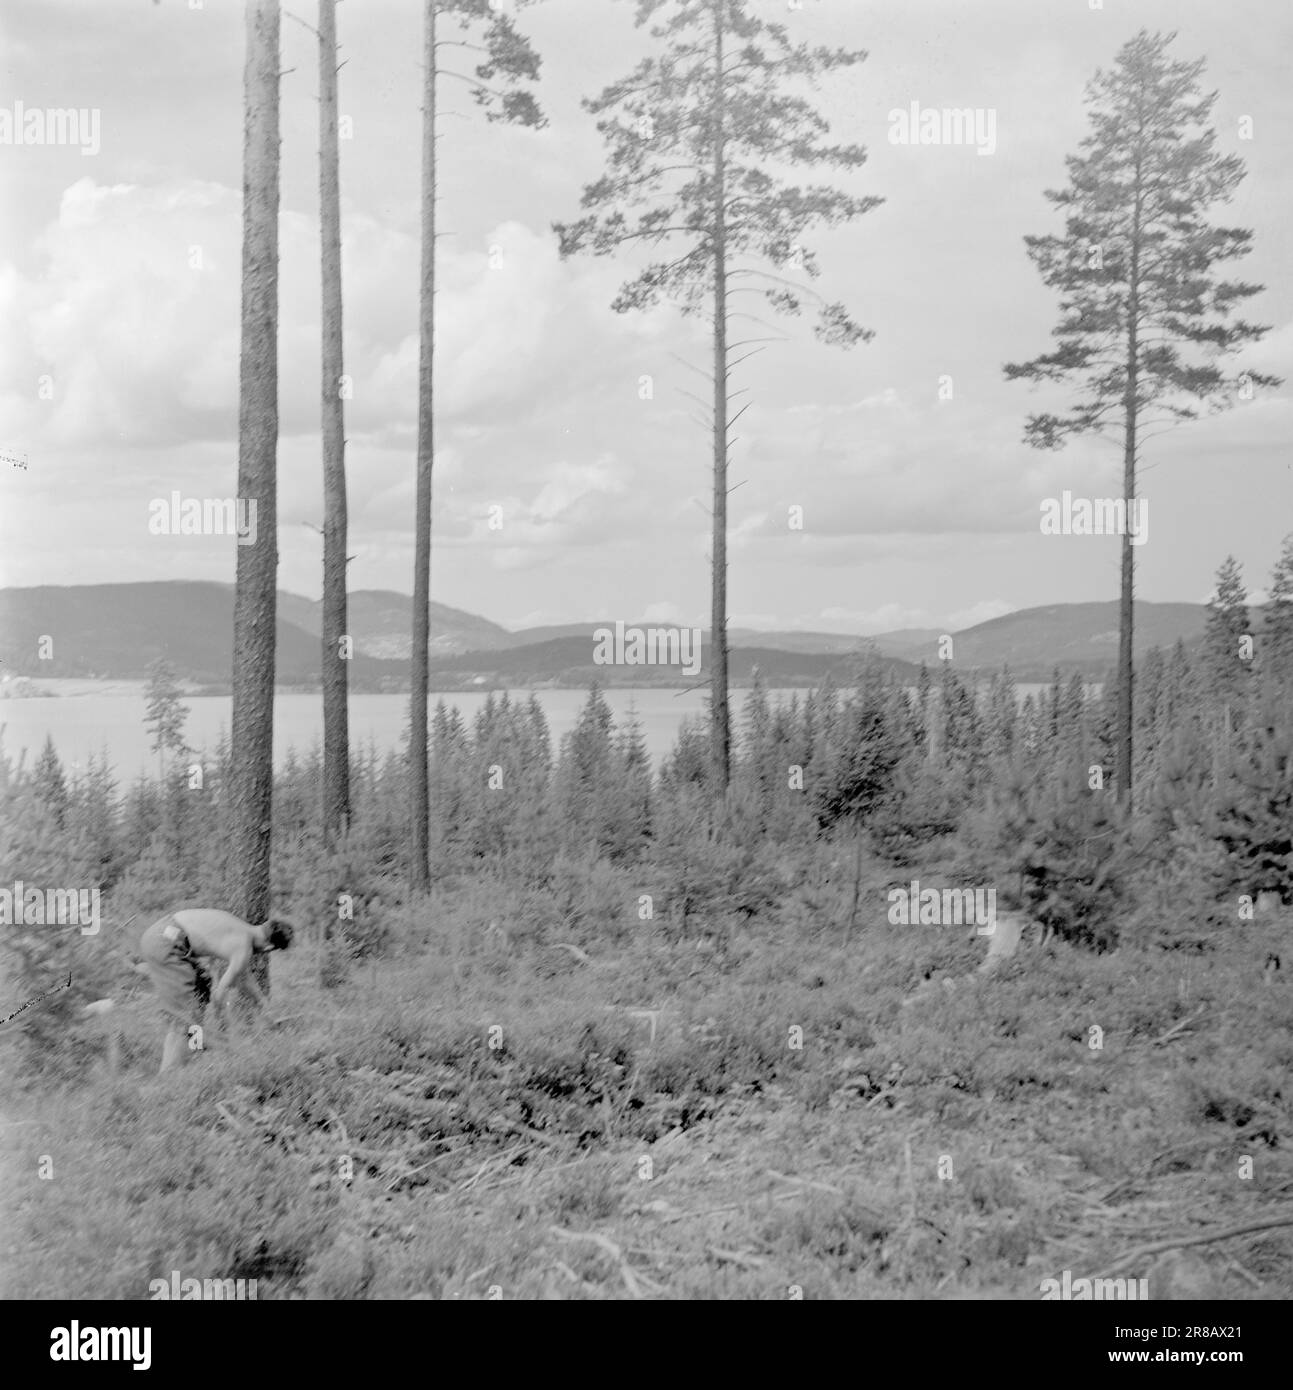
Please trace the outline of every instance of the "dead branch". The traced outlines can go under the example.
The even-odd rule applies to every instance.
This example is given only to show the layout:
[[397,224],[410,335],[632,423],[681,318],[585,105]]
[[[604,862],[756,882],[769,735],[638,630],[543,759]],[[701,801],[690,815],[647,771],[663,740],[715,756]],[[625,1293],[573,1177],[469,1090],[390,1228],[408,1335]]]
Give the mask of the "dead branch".
[[1151,1045],[1160,1045],[1169,1041],[1198,1020],[1206,1010],[1206,1006],[1203,1006],[1190,1015],[1180,1020],[1167,1032],[1152,1040]]
[[791,1175],[786,1175],[771,1169],[766,1169],[767,1175],[778,1181],[799,1184],[842,1197],[843,1193],[840,1188],[826,1183]]
[[592,963],[591,957],[579,947],[571,943],[561,942],[552,943],[552,949],[561,949],[569,952],[575,960],[581,964],[588,965]]
[[1099,1278],[1109,1278],[1114,1272],[1130,1263],[1164,1251],[1212,1243],[1230,1238],[1265,1230],[1293,1226],[1293,1210],[1281,1216],[1258,1222],[1250,1222],[1235,1226],[1219,1228],[1200,1234],[1184,1234],[1136,1247],[1114,1261]]
[[567,1240],[588,1240],[596,1244],[616,1262],[627,1288],[634,1299],[644,1298],[644,1291],[637,1277],[629,1266],[619,1246],[607,1237],[595,1232],[572,1232],[553,1225],[550,1229],[554,1235]]

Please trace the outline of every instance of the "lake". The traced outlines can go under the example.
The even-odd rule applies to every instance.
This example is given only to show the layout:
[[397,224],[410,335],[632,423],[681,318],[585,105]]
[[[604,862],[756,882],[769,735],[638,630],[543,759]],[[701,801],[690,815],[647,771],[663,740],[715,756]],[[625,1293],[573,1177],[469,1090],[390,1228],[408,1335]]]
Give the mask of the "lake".
[[[50,698],[17,698],[0,701],[0,736],[5,754],[14,760],[25,748],[29,767],[49,735],[69,771],[104,752],[118,775],[130,779],[142,770],[156,771],[157,759],[144,726],[145,701],[142,689],[122,690],[116,682],[108,694],[92,690]],[[633,709],[640,722],[648,751],[657,762],[671,750],[684,714],[703,714],[704,691],[681,692],[650,689],[609,689],[603,692],[618,724]],[[349,701],[351,745],[356,749],[374,746],[381,754],[401,747],[408,718],[407,694],[353,694]],[[278,693],[275,698],[274,761],[281,766],[290,748],[305,752],[322,737],[322,705],[319,693]],[[230,696],[185,696],[182,702],[189,712],[185,727],[185,740],[199,749],[213,749],[231,722]],[[562,736],[573,728],[588,692],[574,689],[543,689],[536,693],[547,717],[555,753]],[[469,725],[488,695],[461,691],[431,698],[432,711],[438,698],[459,709]],[[739,718],[745,692],[733,692],[733,716]],[[512,700],[528,701],[530,691],[511,692]],[[57,688],[57,681],[43,681],[42,686]]]
[[[42,686],[59,692],[57,697],[0,699],[0,745],[12,760],[25,750],[29,767],[49,735],[68,770],[75,771],[91,756],[105,753],[118,776],[131,780],[140,770],[155,771],[157,764],[144,723],[145,703],[142,682],[41,681]],[[638,717],[649,754],[657,763],[671,751],[684,715],[703,716],[705,691],[609,688],[603,692],[618,724],[633,710]],[[349,701],[352,748],[376,747],[380,754],[401,747],[408,709],[407,694],[353,694]],[[322,737],[322,705],[319,693],[280,693],[275,697],[275,763],[281,766],[289,750],[304,753]],[[231,721],[230,696],[184,696],[188,712],[185,739],[199,749],[213,749]],[[543,689],[535,692],[547,716],[555,754],[563,735],[572,729],[588,693],[577,689]],[[486,693],[457,691],[431,698],[432,710],[438,698],[459,709],[469,724],[486,700]],[[733,733],[741,731],[747,690],[732,690]],[[1020,698],[1045,687],[1020,684],[1017,689]],[[770,691],[774,699],[797,693],[801,701],[808,692]],[[510,692],[513,700],[528,700],[530,691]]]

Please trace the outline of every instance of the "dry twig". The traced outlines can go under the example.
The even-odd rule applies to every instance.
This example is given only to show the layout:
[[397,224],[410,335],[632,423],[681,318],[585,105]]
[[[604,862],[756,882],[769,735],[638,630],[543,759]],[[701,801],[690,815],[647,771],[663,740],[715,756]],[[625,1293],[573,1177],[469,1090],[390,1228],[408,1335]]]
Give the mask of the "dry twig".
[[619,1246],[607,1237],[595,1232],[572,1232],[553,1225],[550,1229],[554,1235],[567,1240],[588,1240],[596,1244],[616,1262],[626,1286],[634,1299],[640,1299],[645,1296],[641,1283],[628,1264]]
[[1219,1228],[1200,1234],[1183,1234],[1137,1247],[1127,1252],[1112,1263],[1099,1278],[1108,1278],[1117,1270],[1140,1259],[1169,1250],[1212,1243],[1238,1236],[1271,1229],[1293,1226],[1293,1211],[1280,1216],[1257,1222],[1249,1222],[1235,1226]]

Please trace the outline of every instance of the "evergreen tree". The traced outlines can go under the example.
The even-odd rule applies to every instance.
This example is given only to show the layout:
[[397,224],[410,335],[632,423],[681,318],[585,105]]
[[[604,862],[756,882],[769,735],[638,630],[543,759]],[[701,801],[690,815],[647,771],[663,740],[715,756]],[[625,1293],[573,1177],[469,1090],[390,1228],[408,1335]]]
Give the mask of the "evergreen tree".
[[160,770],[166,757],[180,757],[188,749],[184,737],[184,727],[189,710],[180,701],[180,689],[173,668],[165,658],[158,658],[148,666],[148,682],[145,693],[146,706],[144,724],[151,737],[151,750],[158,754]]
[[992,758],[1009,760],[1014,754],[1018,723],[1018,701],[1014,682],[1007,667],[1003,667],[1001,671],[994,674],[989,688],[987,712],[987,750]]
[[850,822],[856,830],[881,804],[894,787],[894,772],[908,748],[886,712],[887,699],[876,662],[870,661],[863,667],[856,690],[845,700],[838,716],[835,741],[825,775],[814,790],[819,823],[824,829],[844,820]]
[[89,756],[84,777],[79,780],[68,811],[67,824],[85,846],[92,877],[105,888],[113,885],[120,851],[117,820],[116,781],[112,775],[106,748],[99,757]]
[[1155,766],[1162,733],[1159,724],[1159,714],[1167,676],[1166,662],[1160,648],[1154,647],[1144,658],[1135,693],[1135,745],[1138,751],[1138,765],[1150,770]]
[[984,752],[983,723],[974,693],[955,673],[951,662],[945,662],[940,682],[940,758],[949,768],[949,775],[963,787],[981,775]]
[[438,858],[453,859],[469,837],[467,833],[470,810],[474,803],[469,790],[470,769],[472,762],[470,740],[460,712],[456,706],[447,709],[441,699],[437,704],[433,721],[429,773],[435,811],[434,822]]
[[662,766],[660,779],[662,791],[676,797],[685,789],[703,787],[708,783],[710,763],[708,749],[708,729],[691,716],[685,716],[680,722],[674,745]]
[[1054,670],[1049,688],[1046,695],[1046,719],[1047,753],[1053,758],[1058,756],[1061,744],[1062,732],[1062,678],[1058,665]]
[[615,740],[615,759],[618,774],[613,784],[607,787],[604,803],[610,828],[608,851],[614,857],[635,857],[645,845],[651,831],[652,768],[640,721],[635,710],[631,709]]
[[1251,635],[1246,592],[1239,564],[1229,555],[1217,572],[1216,590],[1209,600],[1204,639],[1204,658],[1211,699],[1219,710],[1228,707],[1236,715],[1246,690],[1251,667],[1243,654],[1244,646]]
[[1036,759],[1043,745],[1043,730],[1037,698],[1031,693],[1025,697],[1019,710],[1017,746],[1019,753],[1030,760]]
[[917,730],[917,739],[921,749],[927,749],[930,741],[933,697],[933,684],[927,665],[922,661],[919,671],[915,693],[915,715]]
[[871,335],[852,321],[841,304],[827,302],[792,277],[798,272],[812,280],[820,273],[814,253],[803,245],[809,231],[857,218],[881,200],[853,197],[823,184],[795,185],[781,171],[827,166],[854,171],[866,161],[863,147],[827,143],[828,123],[802,93],[817,78],[862,63],[865,52],[794,45],[785,26],[759,18],[749,0],[637,0],[636,24],[648,25],[655,46],[630,75],[584,103],[609,147],[608,173],[584,189],[581,220],[557,227],[563,256],[585,251],[608,256],[630,241],[644,241],[654,250],[671,241],[671,252],[624,285],[612,306],[617,312],[650,308],[669,297],[687,314],[708,314],[712,323],[712,461],[713,489],[710,728],[714,788],[723,794],[731,772],[727,628],[727,474],[734,418],[729,419],[732,373],[760,339],[734,339],[731,300],[741,290],[762,294],[773,313],[799,315],[807,299],[819,306],[818,338],[847,347]]
[[348,504],[345,466],[343,332],[336,13],[338,0],[319,0],[319,143],[322,307],[321,397],[323,496],[323,581],[321,623],[321,663],[323,698],[323,727],[322,826],[325,843],[329,845],[348,828],[351,813],[348,690],[349,653],[347,571]]
[[1257,895],[1264,891],[1277,892],[1284,903],[1293,905],[1293,702],[1286,691],[1281,698],[1267,699],[1217,789],[1215,813],[1208,823],[1209,832],[1224,850],[1225,882],[1217,886]]
[[569,847],[576,848],[602,844],[605,828],[601,819],[608,788],[613,788],[617,767],[614,746],[614,721],[612,712],[599,686],[594,684],[573,728],[564,739],[556,777],[559,811]]
[[1266,607],[1260,666],[1270,682],[1277,687],[1293,688],[1293,532],[1284,538],[1281,552],[1273,571],[1268,602]]
[[1164,695],[1165,708],[1162,723],[1169,728],[1175,728],[1194,704],[1196,691],[1193,667],[1183,641],[1179,637],[1174,646],[1168,664]]
[[51,735],[47,736],[33,771],[34,785],[39,805],[47,813],[55,827],[60,830],[64,828],[69,802],[66,780],[62,764],[55,749]]
[[752,798],[762,823],[770,808],[775,774],[771,761],[775,755],[771,736],[772,718],[765,684],[757,666],[753,673],[752,685],[746,697],[743,711],[745,727],[741,741],[741,756],[736,776]]
[[[1087,707],[1085,685],[1082,675],[1076,671],[1071,675],[1062,695],[1060,717],[1065,755],[1079,764],[1083,763],[1088,746],[1087,725]],[[1081,770],[1085,776],[1085,766]]]
[[1064,234],[1025,237],[1027,248],[1045,283],[1062,296],[1057,348],[1027,363],[1006,365],[1007,377],[1041,383],[1074,383],[1080,396],[1068,414],[1037,413],[1029,418],[1024,439],[1038,448],[1059,448],[1071,437],[1120,428],[1123,454],[1123,497],[1128,517],[1121,548],[1118,791],[1130,803],[1133,773],[1133,548],[1130,524],[1144,427],[1195,419],[1198,400],[1215,410],[1247,397],[1254,385],[1278,386],[1278,378],[1252,372],[1227,377],[1217,359],[1260,339],[1267,330],[1233,315],[1262,286],[1216,277],[1214,266],[1244,257],[1251,250],[1252,232],[1208,222],[1212,206],[1229,201],[1246,172],[1239,156],[1218,154],[1216,133],[1207,123],[1217,96],[1199,86],[1205,63],[1173,61],[1166,52],[1174,36],[1142,31],[1122,46],[1112,69],[1098,72],[1086,91],[1092,128],[1068,163],[1069,185],[1045,196],[1066,214]]
[[528,746],[530,755],[542,769],[546,778],[552,767],[552,751],[550,729],[542,704],[536,695],[531,694],[527,707],[530,734]]
[[[280,6],[277,0],[247,0],[245,22],[242,281],[237,496],[257,501],[258,531],[255,544],[237,545],[232,685],[232,750],[228,791],[229,871],[223,906],[251,923],[264,923],[270,915],[273,776],[273,721],[277,620],[278,291],[280,172]],[[250,967],[258,987],[269,993],[268,956],[261,954]]]
[[[539,56],[495,0],[424,0],[423,53],[424,84],[421,137],[421,253],[419,283],[419,360],[409,758],[410,830],[410,876],[413,887],[425,890],[429,884],[430,795],[428,757],[428,722],[430,643],[430,594],[435,408],[437,202],[439,177],[438,95],[441,78],[449,76],[466,85],[489,122],[502,121],[528,127],[547,124],[532,94],[519,85],[537,80],[540,64]],[[441,67],[441,49],[478,53],[483,59],[470,75]]]

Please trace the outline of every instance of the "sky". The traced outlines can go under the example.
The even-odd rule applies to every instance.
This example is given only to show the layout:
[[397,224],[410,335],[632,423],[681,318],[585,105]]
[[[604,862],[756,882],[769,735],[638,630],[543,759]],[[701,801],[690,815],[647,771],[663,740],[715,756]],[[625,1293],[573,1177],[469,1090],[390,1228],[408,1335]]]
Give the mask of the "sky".
[[[824,79],[815,97],[835,139],[867,146],[865,166],[832,179],[848,193],[885,200],[858,220],[811,237],[823,274],[815,286],[875,334],[848,351],[815,343],[809,319],[776,321],[786,336],[739,368],[734,385],[748,391],[731,462],[729,610],[732,627],[874,633],[910,626],[955,630],[1019,608],[1117,597],[1118,539],[1041,533],[1038,510],[1047,497],[1117,495],[1122,471],[1117,440],[1082,441],[1045,453],[1022,442],[1028,412],[1065,401],[1005,380],[1002,365],[1047,351],[1059,306],[1025,254],[1024,236],[1062,230],[1048,200],[1087,127],[1083,87],[1138,29],[1176,31],[1175,58],[1204,58],[1220,150],[1243,156],[1249,175],[1216,220],[1253,229],[1255,248],[1236,273],[1266,287],[1244,314],[1272,330],[1236,363],[1293,380],[1293,267],[1290,256],[1293,7],[1275,0],[755,0],[805,42],[867,49],[867,61]],[[236,493],[243,23],[237,0],[4,0],[0,31],[0,586],[234,578],[232,538],[149,533],[153,499],[229,497]],[[538,132],[484,122],[463,83],[442,82],[436,452],[432,598],[512,627],[596,619],[708,625],[710,441],[689,393],[705,389],[706,326],[669,308],[619,315],[609,305],[640,260],[560,256],[552,224],[578,217],[581,190],[603,171],[604,143],[580,101],[629,72],[654,43],[634,22],[633,0],[545,0],[517,15],[544,60],[536,94],[550,123]],[[412,591],[420,187],[420,6],[409,0],[349,0],[339,8],[342,206],[351,588]],[[1235,554],[1258,600],[1293,518],[1292,384],[1152,439],[1141,466],[1151,534],[1136,550],[1138,595],[1148,601],[1205,601],[1224,557]],[[310,0],[288,0],[283,21],[279,501],[280,587],[316,598],[321,590],[317,61]],[[892,144],[890,114],[912,106],[992,111],[996,148]],[[97,112],[83,144],[3,144],[5,118],[17,105]]]

